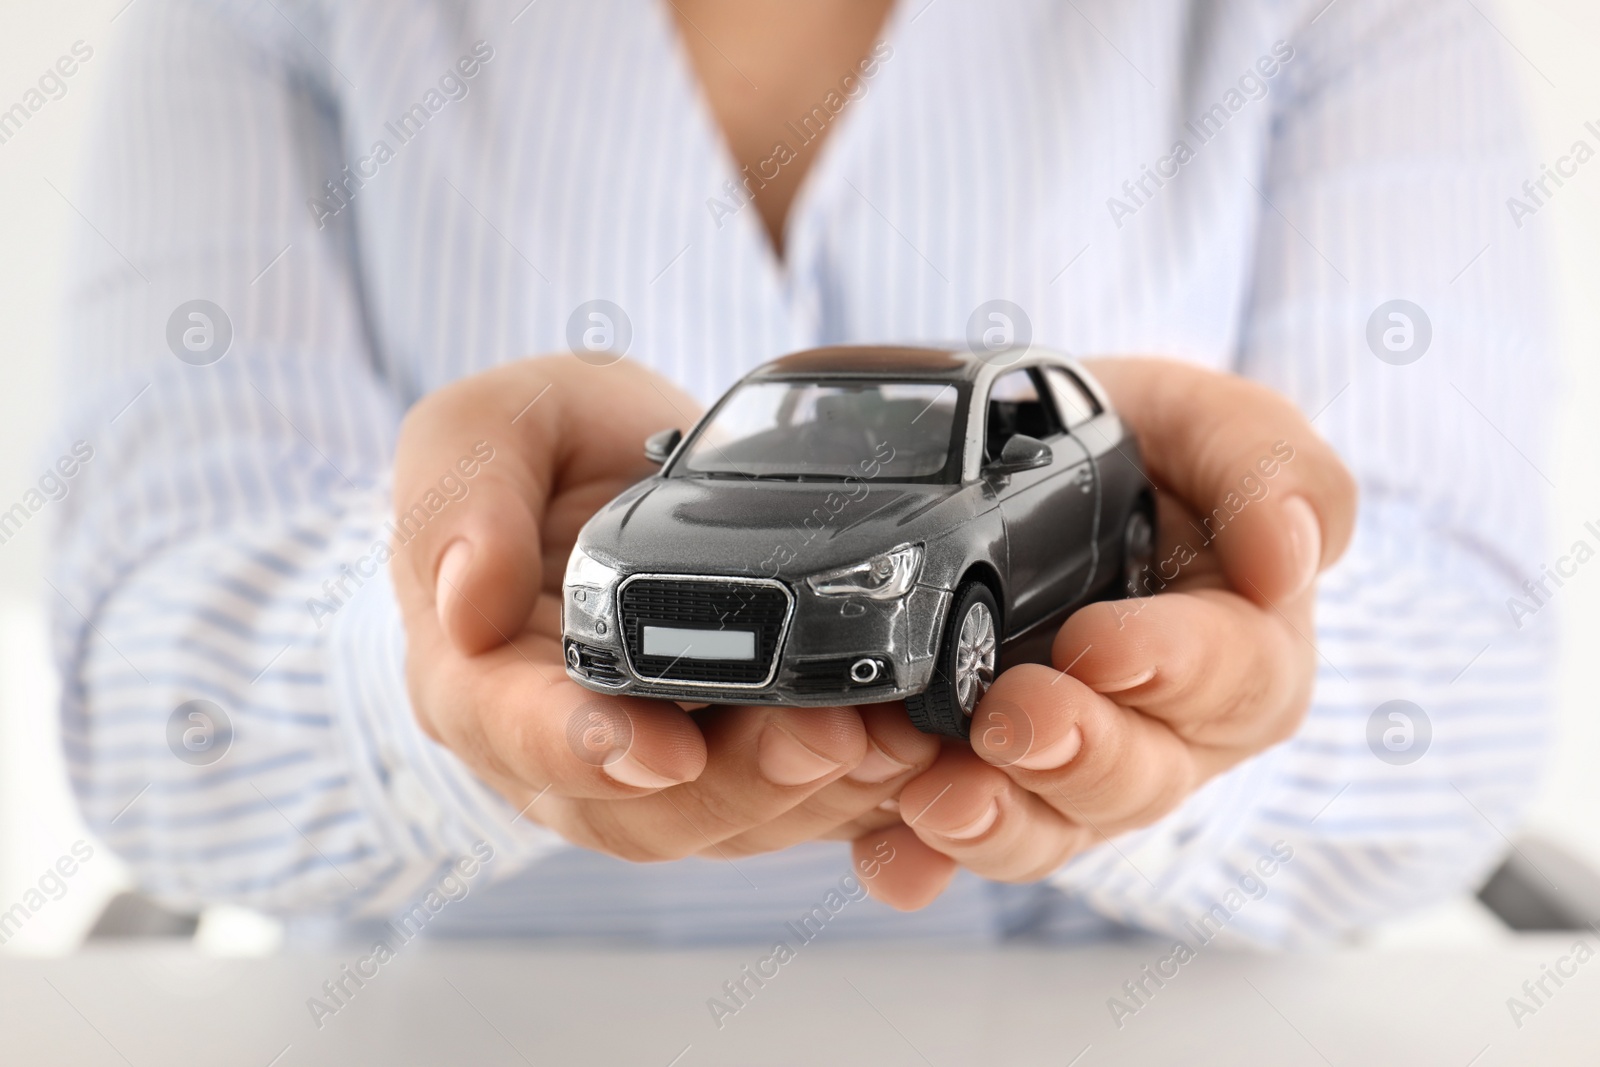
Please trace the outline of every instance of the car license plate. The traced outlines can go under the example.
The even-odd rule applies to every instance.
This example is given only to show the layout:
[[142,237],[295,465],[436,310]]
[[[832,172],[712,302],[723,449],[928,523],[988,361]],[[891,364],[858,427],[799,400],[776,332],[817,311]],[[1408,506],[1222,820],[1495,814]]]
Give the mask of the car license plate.
[[755,632],[740,630],[712,630],[664,627],[646,625],[643,629],[643,654],[650,656],[704,660],[737,660],[750,661],[755,659]]

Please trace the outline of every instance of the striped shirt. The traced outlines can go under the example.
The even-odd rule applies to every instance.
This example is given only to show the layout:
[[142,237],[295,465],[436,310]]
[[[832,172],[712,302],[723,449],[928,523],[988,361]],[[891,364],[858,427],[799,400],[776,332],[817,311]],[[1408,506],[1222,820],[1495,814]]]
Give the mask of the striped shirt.
[[[1546,414],[1553,389],[1535,233],[1503,206],[1531,174],[1507,44],[1473,7],[1444,0],[936,0],[899,6],[865,70],[788,131],[833,125],[790,215],[784,258],[775,258],[688,65],[668,8],[651,0],[161,1],[129,8],[103,61],[116,66],[72,200],[88,222],[74,257],[68,328],[66,439],[93,447],[63,502],[53,570],[66,754],[84,812],[151,893],[180,908],[228,900],[337,930],[404,911],[478,843],[494,857],[432,928],[456,934],[588,935],[668,942],[763,939],[821,899],[848,868],[844,845],[823,842],[737,862],[633,866],[573,847],[524,819],[418,728],[407,702],[404,635],[385,569],[361,563],[385,535],[397,421],[427,391],[511,359],[566,348],[574,310],[598,298],[620,306],[631,328],[630,354],[709,402],[754,365],[807,345],[959,339],[993,299],[1022,308],[1033,340],[1077,354],[1159,353],[1255,377],[1299,403],[1359,477],[1363,501],[1352,548],[1320,587],[1315,702],[1297,736],[1210,782],[1160,822],[1084,853],[1039,886],[997,886],[964,874],[928,911],[905,917],[867,900],[839,912],[836,937],[1081,937],[1120,927],[1181,933],[1209,914],[1229,938],[1265,944],[1328,939],[1467,887],[1491,866],[1535,785],[1548,730],[1548,585],[1540,592]],[[361,577],[330,616],[307,607],[346,573]],[[1536,609],[1513,620],[1510,596]]]

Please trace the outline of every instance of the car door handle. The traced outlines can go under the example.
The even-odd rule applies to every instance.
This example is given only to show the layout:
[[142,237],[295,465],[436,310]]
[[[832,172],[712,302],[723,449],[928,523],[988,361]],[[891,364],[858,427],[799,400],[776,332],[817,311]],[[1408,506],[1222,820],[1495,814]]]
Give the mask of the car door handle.
[[1077,466],[1073,471],[1071,484],[1079,489],[1082,493],[1086,495],[1092,492],[1094,483],[1094,475],[1089,463],[1084,463]]

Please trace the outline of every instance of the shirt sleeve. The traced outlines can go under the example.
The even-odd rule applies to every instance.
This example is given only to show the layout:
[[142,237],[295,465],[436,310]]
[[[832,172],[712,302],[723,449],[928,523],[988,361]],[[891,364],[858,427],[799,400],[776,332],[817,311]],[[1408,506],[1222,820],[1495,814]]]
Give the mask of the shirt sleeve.
[[86,224],[71,267],[64,416],[82,461],[61,504],[52,575],[66,751],[75,789],[90,823],[131,866],[143,889],[180,908],[226,898],[277,913],[382,914],[457,858],[494,849],[491,877],[501,877],[558,845],[553,835],[529,825],[414,723],[404,683],[404,639],[386,567],[391,453],[407,397],[370,341],[347,223],[354,210],[320,223],[306,202],[342,178],[336,80],[314,7],[292,3],[219,6],[174,1],[130,9],[103,61],[116,66],[89,143],[85,181],[65,193]]
[[1321,582],[1316,633],[1320,665],[1310,714],[1296,737],[1211,782],[1167,820],[1086,853],[1056,875],[1059,884],[1114,920],[1187,938],[1279,943],[1340,939],[1373,922],[1475,886],[1500,856],[1535,788],[1549,731],[1550,617],[1543,610],[1560,582],[1540,584],[1548,467],[1544,438],[1553,382],[1536,227],[1510,213],[1506,200],[1532,173],[1511,65],[1522,62],[1473,5],[1407,0],[1319,0],[1306,11],[1259,176],[1249,176],[1260,213],[1254,285],[1236,368],[1294,398],[1351,467],[1362,491],[1356,533],[1348,554]]

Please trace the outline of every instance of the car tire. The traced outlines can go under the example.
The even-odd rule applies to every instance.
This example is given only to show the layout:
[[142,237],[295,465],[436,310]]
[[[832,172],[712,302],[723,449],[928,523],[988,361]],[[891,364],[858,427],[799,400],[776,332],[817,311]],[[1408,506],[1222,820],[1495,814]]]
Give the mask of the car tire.
[[974,581],[963,584],[955,593],[935,663],[933,678],[925,691],[905,700],[912,723],[922,732],[961,738],[969,736],[971,717],[983,694],[994,679],[999,650],[999,614],[993,594],[985,584]]
[[1121,567],[1117,582],[1117,595],[1126,598],[1137,598],[1151,595],[1150,580],[1155,552],[1155,526],[1149,506],[1141,502],[1130,514],[1123,531]]

